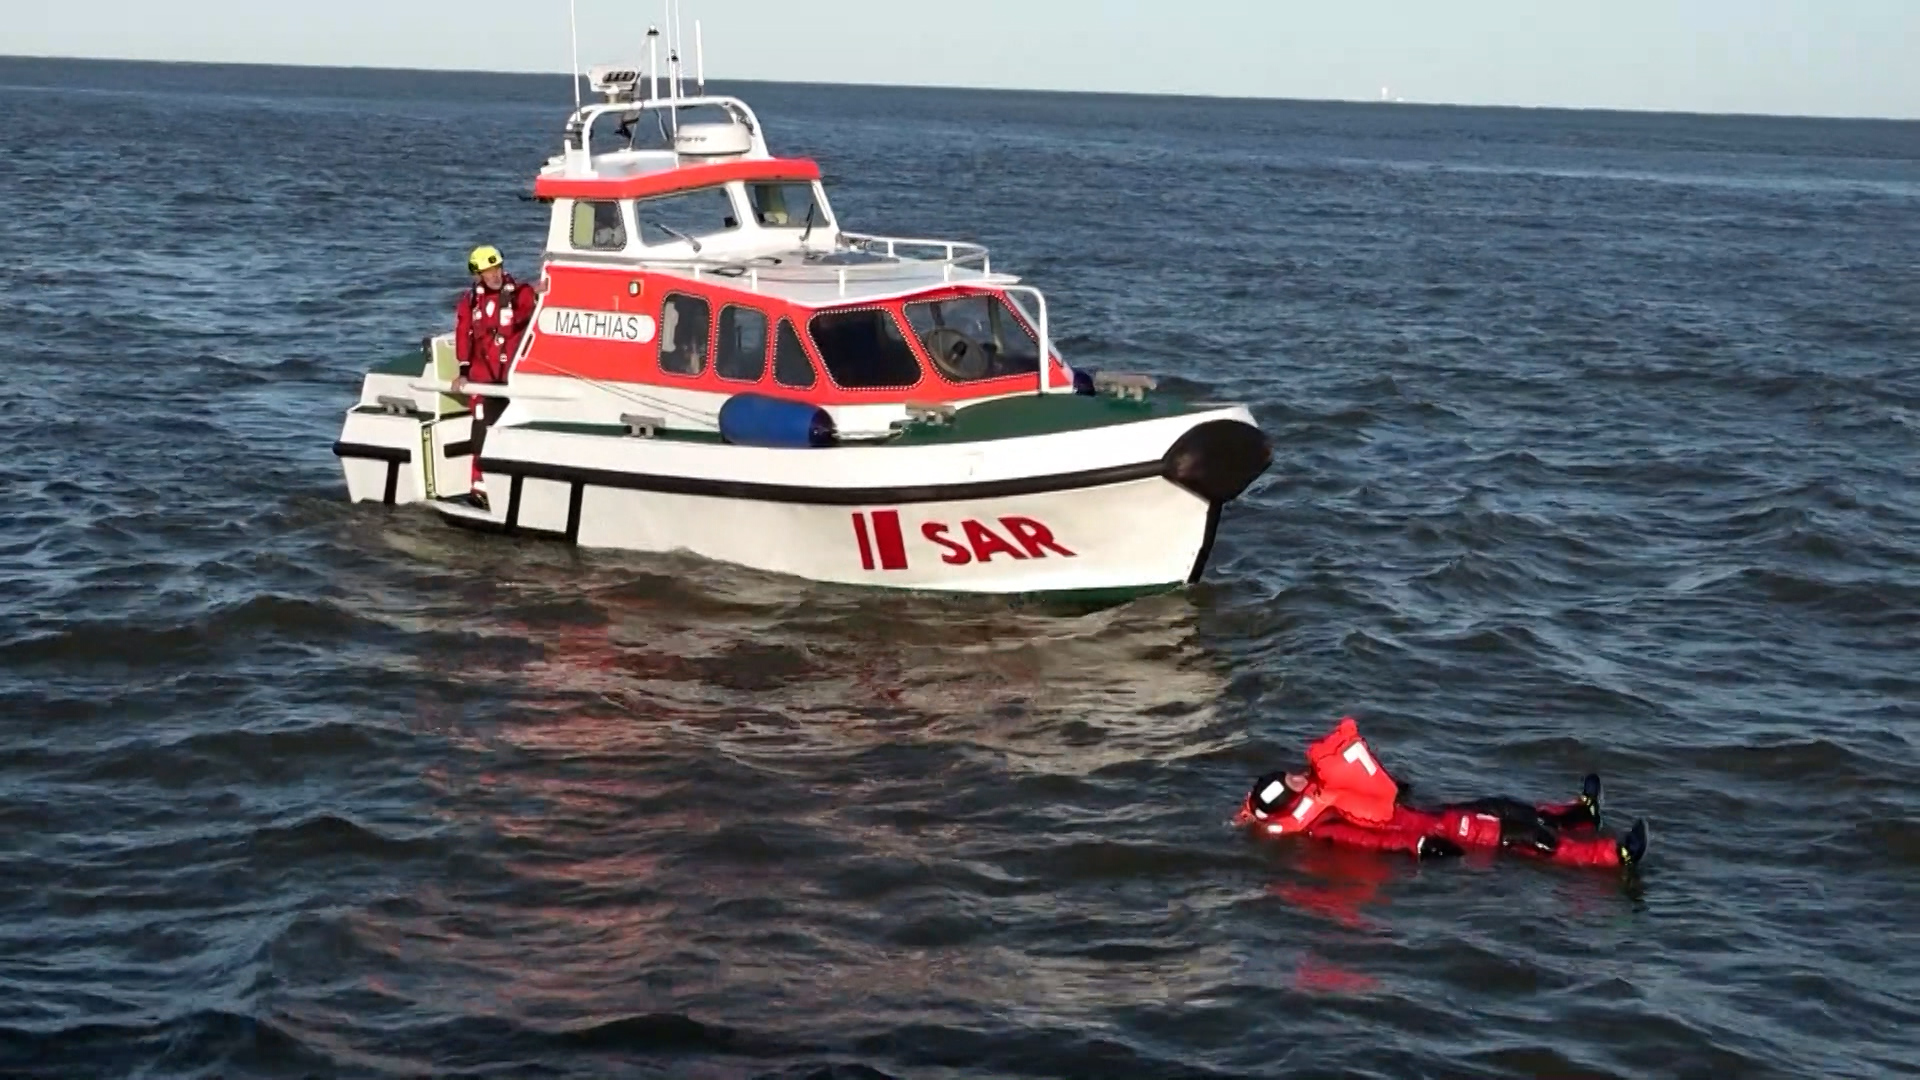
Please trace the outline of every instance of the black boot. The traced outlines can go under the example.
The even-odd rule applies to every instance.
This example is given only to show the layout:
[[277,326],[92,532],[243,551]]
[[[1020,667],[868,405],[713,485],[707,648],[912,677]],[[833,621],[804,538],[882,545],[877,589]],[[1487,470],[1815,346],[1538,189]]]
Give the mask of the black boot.
[[1597,830],[1601,828],[1601,810],[1602,788],[1601,778],[1596,773],[1584,776],[1580,795],[1577,801],[1562,810],[1557,810],[1543,815],[1552,826],[1559,829],[1577,829],[1589,826]]
[[1628,874],[1636,872],[1644,860],[1649,842],[1649,829],[1644,819],[1637,819],[1631,829],[1618,841],[1622,871]]

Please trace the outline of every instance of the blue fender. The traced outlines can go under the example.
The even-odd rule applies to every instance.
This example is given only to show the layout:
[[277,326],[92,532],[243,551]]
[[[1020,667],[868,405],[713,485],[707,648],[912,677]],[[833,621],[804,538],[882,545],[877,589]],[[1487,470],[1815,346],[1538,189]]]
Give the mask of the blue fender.
[[729,444],[782,448],[804,448],[829,446],[835,441],[836,432],[832,417],[816,405],[753,393],[742,393],[728,397],[719,410],[718,425],[721,438]]

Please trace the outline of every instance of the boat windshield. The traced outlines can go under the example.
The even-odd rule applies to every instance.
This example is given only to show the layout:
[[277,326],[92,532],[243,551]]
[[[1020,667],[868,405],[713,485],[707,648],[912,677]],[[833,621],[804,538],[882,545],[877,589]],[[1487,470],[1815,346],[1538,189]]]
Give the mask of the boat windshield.
[[[1035,336],[998,295],[978,294],[943,300],[906,303],[905,312],[914,332],[929,351],[951,351],[956,347],[964,350],[955,333],[978,345],[985,355],[978,361],[954,365],[941,365],[944,373],[960,382],[1039,372],[1039,346]],[[950,331],[936,337],[936,331]]]
[[810,224],[816,226],[825,224],[826,214],[815,202],[813,184],[804,182],[765,182],[747,184],[747,190],[753,214],[758,225],[769,228],[807,228]]
[[809,333],[830,376],[839,386],[851,389],[881,389],[909,387],[921,381],[920,363],[902,334],[893,316],[884,308],[866,308],[853,310],[822,312],[809,322]]
[[732,212],[732,203],[723,187],[714,186],[639,200],[635,203],[636,220],[643,245],[655,246],[684,241],[693,242],[697,251],[699,239],[738,228]]

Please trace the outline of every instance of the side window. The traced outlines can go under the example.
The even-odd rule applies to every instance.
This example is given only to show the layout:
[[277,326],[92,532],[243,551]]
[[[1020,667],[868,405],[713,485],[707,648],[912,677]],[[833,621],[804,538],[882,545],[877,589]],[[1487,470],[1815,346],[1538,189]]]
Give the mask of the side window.
[[572,212],[570,243],[576,250],[607,251],[624,249],[628,241],[620,204],[616,202],[584,201],[575,202]]
[[705,370],[709,342],[710,306],[704,298],[680,294],[668,294],[663,303],[659,334],[659,363],[662,372],[696,377]]
[[783,317],[779,324],[774,361],[776,383],[782,386],[797,388],[811,388],[816,380],[814,369],[801,341],[791,322]]
[[718,343],[715,361],[716,372],[721,378],[758,382],[766,370],[767,320],[765,314],[753,309],[730,305],[723,308],[718,327]]
[[756,223],[763,227],[776,228],[805,228],[809,226],[825,224],[826,216],[815,203],[812,183],[799,182],[767,182],[749,184],[746,189]]
[[810,334],[831,378],[839,385],[851,389],[903,388],[914,385],[922,379],[919,362],[890,312],[878,307],[857,310],[824,313],[814,317],[809,325]]

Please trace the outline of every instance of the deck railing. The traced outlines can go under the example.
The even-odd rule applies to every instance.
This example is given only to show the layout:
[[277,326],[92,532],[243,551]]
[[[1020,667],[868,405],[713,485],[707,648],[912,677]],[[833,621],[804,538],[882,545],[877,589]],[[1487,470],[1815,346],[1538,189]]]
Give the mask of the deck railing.
[[[983,245],[958,241],[917,238],[893,237],[844,232],[840,235],[852,248],[890,257],[921,262],[940,262],[957,267],[967,267],[976,262],[981,274],[991,274],[989,250]],[[917,256],[902,253],[902,249],[927,249],[929,253],[938,252],[937,256]]]
[[[747,128],[752,142],[749,157],[763,159],[770,156],[758,116],[742,99],[728,95],[704,95],[695,97],[649,98],[585,104],[578,108],[570,117],[566,125],[561,153],[562,175],[571,176],[593,175],[595,122],[606,115],[617,115],[623,117],[666,112],[673,117],[673,130],[678,129],[680,111],[707,108],[720,108]],[[661,149],[671,150],[671,145]]]
[[1038,389],[1041,394],[1048,392],[1052,354],[1050,339],[1047,302],[1044,294],[1037,288],[1027,285],[1006,284],[998,287],[1021,309],[1021,314],[1028,318],[1035,318],[1017,302],[1020,295],[1032,296],[1037,308],[1037,329],[1039,341]]
[[[681,273],[696,279],[709,275],[745,282],[750,291],[758,291],[762,282],[809,283],[833,282],[841,295],[846,295],[850,283],[883,282],[890,278],[920,277],[936,266],[943,282],[982,283],[993,279],[988,248],[969,242],[842,233],[843,249],[879,255],[895,261],[845,264],[776,261],[774,255],[653,258],[623,256],[602,258],[569,253],[568,260],[627,265]],[[790,259],[793,253],[784,251],[778,258]]]

